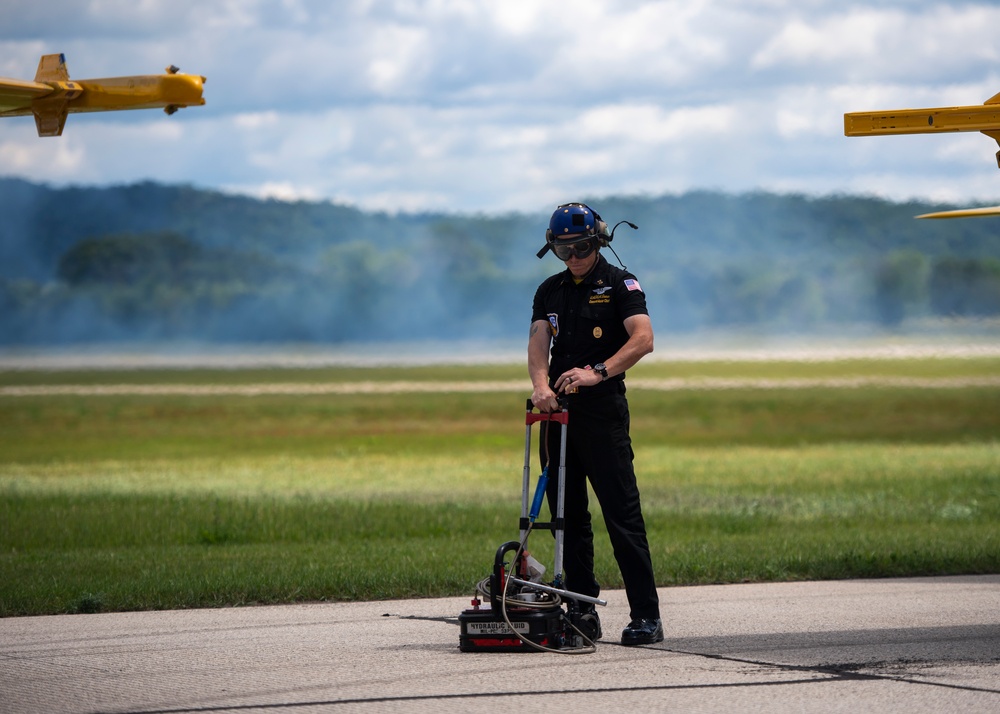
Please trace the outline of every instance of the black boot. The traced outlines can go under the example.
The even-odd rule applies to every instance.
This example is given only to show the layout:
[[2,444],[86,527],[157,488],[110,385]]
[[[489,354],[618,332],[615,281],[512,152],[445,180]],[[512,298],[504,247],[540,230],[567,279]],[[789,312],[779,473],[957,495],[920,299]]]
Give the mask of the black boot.
[[660,619],[643,619],[633,619],[622,633],[621,643],[628,646],[662,642],[664,638],[662,624]]

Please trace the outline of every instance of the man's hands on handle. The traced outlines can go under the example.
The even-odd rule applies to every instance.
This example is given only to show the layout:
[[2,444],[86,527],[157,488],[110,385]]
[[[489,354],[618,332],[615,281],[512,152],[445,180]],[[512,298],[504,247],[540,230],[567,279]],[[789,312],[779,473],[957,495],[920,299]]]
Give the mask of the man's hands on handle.
[[[581,388],[591,387],[603,381],[603,375],[589,367],[583,368],[573,368],[561,374],[550,388],[548,377],[549,355],[551,336],[549,322],[539,319],[531,325],[528,347],[528,371],[533,385],[532,402],[536,408],[544,412],[557,411],[560,407],[557,400],[558,394],[573,394]],[[609,376],[620,374],[632,367],[645,355],[653,351],[653,332],[648,315],[636,315],[625,319],[623,323],[630,338],[619,351],[605,362]]]
[[603,376],[590,368],[573,368],[560,375],[551,387],[548,380],[549,352],[551,339],[548,321],[537,321],[531,325],[528,348],[528,358],[529,374],[533,383],[532,404],[542,412],[552,412],[560,409],[558,398],[559,394],[573,394],[581,388],[595,385],[603,381]]
[[573,368],[563,373],[555,382],[554,389],[549,387],[547,382],[540,386],[536,386],[532,394],[531,400],[535,407],[544,412],[551,412],[559,409],[558,394],[574,394],[581,388],[595,385],[603,381],[603,375],[589,368]]

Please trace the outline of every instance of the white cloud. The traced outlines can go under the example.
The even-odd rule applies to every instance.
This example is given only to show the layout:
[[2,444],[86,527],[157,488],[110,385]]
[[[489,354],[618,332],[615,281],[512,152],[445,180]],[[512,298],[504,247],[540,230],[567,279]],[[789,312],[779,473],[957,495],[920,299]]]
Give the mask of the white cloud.
[[50,142],[43,144],[34,142],[36,135],[34,122],[30,117],[18,120],[25,125],[12,133],[8,140],[0,141],[0,166],[4,167],[10,176],[33,172],[39,180],[52,180],[79,172],[85,163],[86,153],[80,142]]
[[756,70],[808,70],[848,77],[872,79],[905,79],[908,83],[937,82],[956,71],[974,71],[996,61],[998,53],[993,30],[1000,21],[1000,7],[977,4],[964,4],[956,7],[942,2],[931,6],[902,4],[898,7],[879,8],[864,5],[848,6],[829,15],[790,16],[772,36],[750,59],[751,67]]
[[903,14],[897,11],[888,13],[870,10],[860,10],[838,17],[826,19],[818,23],[810,23],[796,17],[781,28],[777,35],[752,57],[751,66],[755,69],[764,69],[788,63],[799,64],[845,62],[861,57],[872,58],[878,54],[880,38],[885,25],[900,24],[904,19]]
[[540,17],[546,10],[545,3],[540,3],[535,0],[507,0],[506,2],[486,3],[466,3],[471,6],[470,10],[474,12],[473,8],[480,8],[484,9],[491,21],[501,32],[516,36],[531,35],[538,26]]
[[688,140],[698,136],[717,136],[736,130],[736,112],[733,106],[720,105],[699,107],[683,107],[671,110],[653,104],[620,104],[597,107],[574,116],[562,129],[563,135],[572,136],[584,145],[592,143],[638,143],[646,146]]
[[187,183],[280,198],[333,198],[372,208],[459,211],[530,209],[572,196],[672,191],[709,187],[735,191],[770,188],[810,193],[876,188],[890,196],[939,195],[943,181],[956,190],[1000,194],[991,141],[978,135],[849,139],[843,136],[843,112],[912,107],[978,104],[1000,90],[994,29],[1000,24],[1000,8],[986,3],[832,0],[585,0],[577,2],[454,0],[344,0],[227,0],[218,3],[106,0],[90,2],[9,0],[0,7],[0,74],[31,78],[42,52],[65,51],[75,77],[157,72],[169,62],[208,77],[205,105],[168,118],[148,111],[71,118],[61,139],[37,139],[31,119],[0,119],[0,174],[65,183],[114,183],[144,179]]
[[262,112],[248,112],[235,115],[232,119],[235,128],[242,130],[251,131],[263,129],[268,127],[276,129],[282,120],[282,115],[276,111],[264,111]]
[[312,188],[299,186],[289,182],[267,182],[259,185],[241,186],[236,184],[232,185],[221,186],[220,191],[242,195],[249,195],[261,199],[271,199],[288,202],[303,201],[322,201],[325,197]]
[[388,95],[401,92],[406,95],[410,94],[406,86],[416,74],[419,78],[427,69],[426,58],[432,53],[427,31],[421,28],[398,26],[382,27],[371,48],[372,59],[369,60],[366,75],[375,94]]

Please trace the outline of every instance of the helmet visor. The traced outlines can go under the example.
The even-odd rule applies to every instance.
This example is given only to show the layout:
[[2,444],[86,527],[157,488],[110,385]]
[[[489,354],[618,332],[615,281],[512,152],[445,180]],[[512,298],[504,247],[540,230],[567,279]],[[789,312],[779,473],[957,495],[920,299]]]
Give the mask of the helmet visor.
[[563,261],[567,261],[574,256],[581,259],[590,255],[594,250],[596,246],[596,240],[592,237],[585,237],[578,240],[566,243],[562,243],[558,240],[553,242],[552,248],[557,258]]

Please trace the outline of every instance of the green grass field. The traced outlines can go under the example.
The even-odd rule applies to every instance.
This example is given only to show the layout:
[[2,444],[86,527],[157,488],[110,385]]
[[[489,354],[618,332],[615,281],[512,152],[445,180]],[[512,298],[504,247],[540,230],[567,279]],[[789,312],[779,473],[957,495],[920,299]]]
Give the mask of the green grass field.
[[[524,391],[318,394],[12,395],[3,388],[60,385],[197,385],[312,384],[413,381],[447,384],[525,379],[522,365],[356,369],[0,372],[0,616],[468,594],[488,572],[497,546],[517,535],[524,439]],[[663,585],[779,580],[1000,572],[1000,386],[877,386],[853,387],[630,390],[636,463],[658,581]],[[724,363],[648,363],[630,372],[631,380],[724,378],[765,379],[887,378],[974,379],[1000,377],[1000,358]],[[605,533],[598,529],[597,568],[605,588],[622,586]],[[531,548],[543,562],[551,563],[551,537],[533,534]]]

